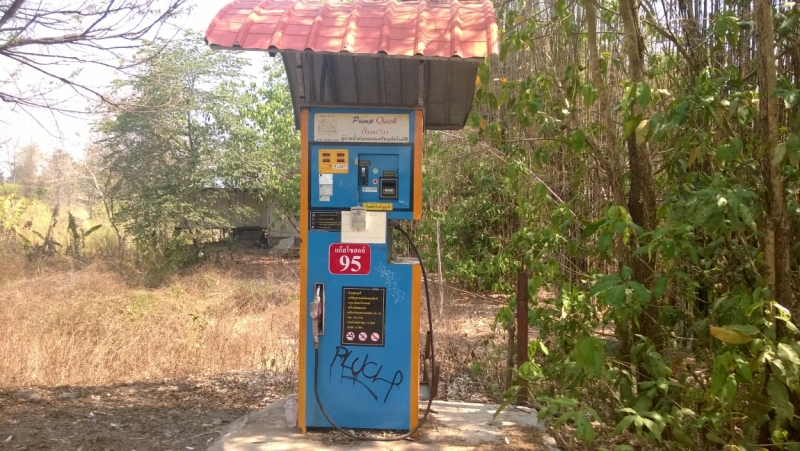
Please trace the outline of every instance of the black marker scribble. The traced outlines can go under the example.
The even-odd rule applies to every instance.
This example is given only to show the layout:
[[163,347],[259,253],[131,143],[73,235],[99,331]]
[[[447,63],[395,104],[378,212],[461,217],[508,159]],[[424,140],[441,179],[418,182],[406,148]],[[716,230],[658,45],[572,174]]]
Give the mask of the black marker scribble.
[[404,379],[402,371],[398,370],[395,372],[391,380],[380,377],[384,367],[375,362],[370,360],[369,354],[363,357],[355,357],[352,350],[340,346],[336,348],[336,353],[331,361],[329,378],[333,380],[333,370],[337,363],[340,369],[340,380],[351,380],[354,387],[357,383],[367,390],[374,400],[379,400],[378,395],[372,390],[379,390],[382,385],[386,390],[383,403],[386,403],[390,394],[394,387],[399,387],[402,383]]

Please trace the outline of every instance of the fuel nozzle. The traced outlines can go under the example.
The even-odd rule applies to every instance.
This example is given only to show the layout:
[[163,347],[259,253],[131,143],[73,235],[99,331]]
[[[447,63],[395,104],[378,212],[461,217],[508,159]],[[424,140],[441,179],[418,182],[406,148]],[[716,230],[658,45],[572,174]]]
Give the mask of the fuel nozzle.
[[322,287],[319,283],[315,288],[315,294],[313,300],[310,305],[310,316],[312,320],[312,333],[314,341],[314,346],[317,350],[319,342],[319,337],[322,333]]

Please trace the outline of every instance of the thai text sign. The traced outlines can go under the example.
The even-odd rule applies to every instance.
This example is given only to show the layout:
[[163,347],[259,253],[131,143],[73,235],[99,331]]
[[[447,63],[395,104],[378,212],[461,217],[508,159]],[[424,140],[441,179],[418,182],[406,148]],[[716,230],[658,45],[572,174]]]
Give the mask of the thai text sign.
[[342,295],[342,330],[341,344],[353,346],[384,346],[385,340],[385,314],[386,288],[378,288],[344,287]]
[[314,142],[370,142],[393,143],[410,143],[410,116],[406,114],[387,113],[383,114],[335,113],[314,113]]

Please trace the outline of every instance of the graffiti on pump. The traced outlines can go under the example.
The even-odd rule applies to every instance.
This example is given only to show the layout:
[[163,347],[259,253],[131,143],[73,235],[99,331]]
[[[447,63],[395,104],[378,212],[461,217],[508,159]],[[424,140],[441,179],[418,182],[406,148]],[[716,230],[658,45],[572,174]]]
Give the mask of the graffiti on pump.
[[379,274],[384,281],[384,283],[389,294],[394,301],[395,304],[402,302],[405,296],[405,292],[399,289],[397,281],[395,279],[395,273],[381,263],[377,269]]
[[333,378],[333,371],[335,366],[338,366],[340,371],[340,382],[346,380],[352,382],[353,386],[357,384],[361,386],[369,392],[373,399],[377,401],[380,398],[376,392],[383,394],[383,390],[385,390],[383,401],[385,404],[390,394],[395,387],[399,387],[402,383],[404,378],[403,372],[399,370],[395,371],[394,375],[389,379],[381,377],[384,367],[376,362],[371,360],[368,353],[363,357],[357,357],[353,355],[354,351],[342,346],[337,346],[335,355],[330,364],[330,377]]

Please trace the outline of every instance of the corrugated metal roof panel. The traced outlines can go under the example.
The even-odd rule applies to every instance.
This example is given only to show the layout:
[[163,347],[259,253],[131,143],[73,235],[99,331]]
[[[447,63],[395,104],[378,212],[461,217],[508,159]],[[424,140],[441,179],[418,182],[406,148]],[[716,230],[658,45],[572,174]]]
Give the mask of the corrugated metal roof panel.
[[323,53],[307,51],[282,51],[282,55],[289,83],[298,127],[300,109],[306,107],[352,107],[423,108],[426,129],[462,129],[471,109],[474,94],[476,74],[482,59],[462,59],[390,57],[377,55],[356,55],[344,53]]
[[425,127],[432,129],[461,129],[464,125],[472,105],[477,70],[485,57],[498,52],[497,26],[491,0],[455,1],[418,0],[414,1],[372,1],[356,0],[352,3],[272,0],[235,0],[220,11],[206,31],[206,40],[216,48],[280,52],[285,66],[298,127],[300,109],[312,107],[359,107],[424,108]]
[[206,31],[206,39],[211,45],[226,48],[251,50],[341,52],[405,56],[483,58],[498,52],[498,37],[494,9],[491,0],[455,1],[371,1],[357,0],[351,3],[273,0],[235,0],[219,12]]

